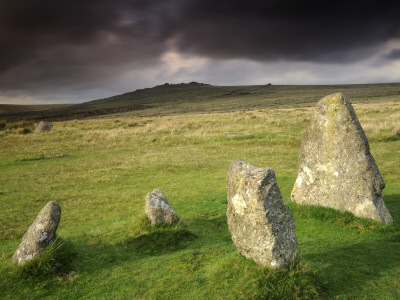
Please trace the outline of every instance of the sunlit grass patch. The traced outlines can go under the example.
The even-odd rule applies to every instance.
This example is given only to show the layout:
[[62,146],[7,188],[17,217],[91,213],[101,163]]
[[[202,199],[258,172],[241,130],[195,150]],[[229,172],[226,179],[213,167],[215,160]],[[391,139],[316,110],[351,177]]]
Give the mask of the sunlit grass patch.
[[[319,271],[307,265],[299,258],[300,262],[289,270],[272,270],[257,266],[254,262],[236,254],[227,257],[214,266],[210,274],[212,282],[215,282],[215,288],[219,290],[223,294],[225,290],[231,290],[237,297],[241,297],[249,299],[319,299],[321,290],[323,290],[324,283]],[[207,294],[211,297],[211,291]]]
[[[400,141],[394,138],[398,131],[398,103],[356,104],[355,109],[370,142],[371,151],[386,183],[383,197],[394,220],[394,226],[387,226],[326,208],[300,206],[290,201],[290,194],[297,175],[297,159],[302,135],[311,117],[312,109],[306,108],[245,110],[221,113],[134,117],[124,114],[97,119],[54,122],[53,130],[47,133],[18,134],[18,129],[0,131],[0,202],[0,252],[3,256],[0,279],[0,298],[44,298],[48,297],[68,299],[88,298],[183,299],[303,299],[366,298],[371,297],[396,298],[400,289],[399,257],[400,179],[398,169],[400,154]],[[299,263],[288,271],[270,271],[241,256],[233,245],[226,221],[226,177],[230,163],[240,157],[259,167],[269,167],[274,169],[284,201],[289,204],[294,216],[299,247]],[[77,253],[71,260],[70,271],[57,272],[49,264],[55,257],[34,263],[28,277],[19,276],[11,262],[11,257],[23,235],[45,203],[53,200],[61,203],[62,213],[58,233]],[[144,215],[145,195],[156,188],[162,189],[182,222],[176,225],[151,227]],[[231,132],[242,136],[228,137]]]
[[333,224],[337,226],[348,228],[356,230],[360,232],[370,231],[383,232],[397,232],[394,226],[388,225],[384,225],[377,222],[373,220],[364,218],[360,218],[355,216],[349,212],[341,212],[337,210],[325,207],[320,206],[304,205],[300,205],[294,202],[290,202],[289,206],[294,217],[303,218],[307,219],[312,218],[321,222],[326,223]]

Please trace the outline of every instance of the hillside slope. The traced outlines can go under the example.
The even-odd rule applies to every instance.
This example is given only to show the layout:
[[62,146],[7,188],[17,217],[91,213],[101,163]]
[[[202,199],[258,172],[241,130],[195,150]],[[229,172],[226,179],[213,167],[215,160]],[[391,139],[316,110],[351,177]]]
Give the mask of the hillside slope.
[[60,109],[60,108],[64,109],[72,105],[73,104],[52,104],[30,105],[24,105],[4,104],[0,104],[0,115],[3,114],[18,114],[22,113],[31,112],[43,111],[53,109]]
[[192,82],[185,84],[167,84],[156,86],[152,88],[139,89],[135,91],[111,97],[87,102],[66,107],[61,107],[38,112],[32,111],[14,112],[5,114],[0,112],[0,117],[17,118],[54,119],[67,119],[82,118],[119,113],[126,114],[128,111],[130,116],[151,116],[215,112],[247,110],[265,108],[305,106],[311,106],[322,97],[330,93],[343,92],[353,103],[364,102],[395,101],[400,99],[400,83],[353,85],[321,85],[317,86],[297,85],[275,85],[239,86],[216,86]]

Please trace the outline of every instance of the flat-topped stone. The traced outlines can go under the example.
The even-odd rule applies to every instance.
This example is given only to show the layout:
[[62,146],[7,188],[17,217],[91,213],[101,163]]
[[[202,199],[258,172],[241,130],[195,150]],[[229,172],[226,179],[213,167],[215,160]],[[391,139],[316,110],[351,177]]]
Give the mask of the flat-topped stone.
[[275,269],[284,268],[288,268],[295,263],[297,255],[297,240],[295,232],[295,226],[293,218],[288,206],[282,200],[281,194],[276,180],[274,171],[271,169],[258,168],[240,159],[233,162],[230,167],[227,178],[227,197],[228,201],[227,216],[228,226],[234,243],[238,251],[243,255],[266,267]]

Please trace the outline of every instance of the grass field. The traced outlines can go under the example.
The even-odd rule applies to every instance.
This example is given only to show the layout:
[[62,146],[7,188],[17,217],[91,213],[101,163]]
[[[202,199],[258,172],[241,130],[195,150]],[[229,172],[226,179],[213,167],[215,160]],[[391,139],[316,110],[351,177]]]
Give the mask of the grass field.
[[[302,134],[307,126],[312,107],[243,110],[216,113],[134,117],[131,113],[106,116],[101,119],[74,120],[56,122],[53,131],[46,133],[22,133],[21,128],[32,128],[32,123],[22,122],[14,126],[7,121],[0,132],[0,253],[0,299],[58,298],[63,299],[91,298],[96,299],[229,299],[243,298],[262,299],[400,299],[400,96],[383,100],[376,97],[354,107],[369,139],[371,151],[386,183],[384,200],[394,220],[394,226],[386,226],[324,208],[298,206],[290,201],[290,193],[297,175],[297,158]],[[275,272],[264,269],[237,253],[231,239],[226,222],[226,175],[230,163],[239,157],[257,166],[274,168],[285,203],[289,204],[295,220],[300,262],[293,270]],[[43,206],[53,199],[63,207],[61,221],[58,231],[58,242],[36,260],[24,267],[15,267],[10,258],[18,246],[22,236]],[[143,217],[145,195],[156,187],[162,189],[182,221],[176,226],[151,228]],[[228,138],[228,133],[236,133],[244,136]]]

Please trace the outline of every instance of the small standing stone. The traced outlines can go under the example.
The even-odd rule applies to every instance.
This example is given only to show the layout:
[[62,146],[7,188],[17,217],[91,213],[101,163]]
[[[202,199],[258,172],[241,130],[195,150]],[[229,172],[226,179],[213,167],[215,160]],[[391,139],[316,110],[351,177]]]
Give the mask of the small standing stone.
[[342,211],[348,211],[359,217],[369,218],[385,224],[392,224],[393,220],[382,199],[382,189],[386,187],[370,150],[367,138],[361,126],[352,106],[340,92],[322,98],[316,106],[315,111],[302,138],[299,159],[298,176],[293,188],[291,196],[292,200],[300,204],[325,206]]
[[40,253],[55,240],[56,232],[61,216],[61,208],[57,202],[52,201],[46,204],[42,209],[32,224],[24,235],[20,244],[13,256],[13,261],[19,265],[25,264],[25,262],[32,259]]
[[154,189],[151,193],[147,193],[146,200],[145,212],[150,221],[152,226],[156,224],[173,224],[178,222],[179,218],[171,207],[164,193],[159,189]]
[[258,168],[240,159],[233,162],[230,167],[227,178],[227,197],[228,201],[227,216],[228,226],[234,243],[238,251],[243,255],[266,267],[277,269],[290,267],[296,261],[297,253],[297,240],[295,232],[295,226],[293,218],[288,206],[282,200],[281,194],[276,180],[274,171],[270,169]]
[[40,121],[42,122],[37,123],[35,129],[36,132],[47,132],[51,131],[52,127],[53,127],[53,123],[44,121]]

